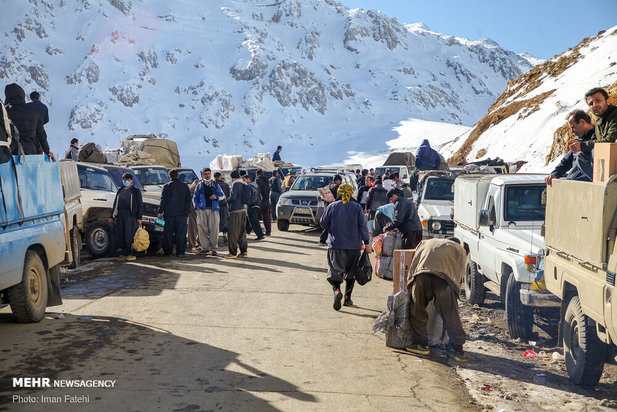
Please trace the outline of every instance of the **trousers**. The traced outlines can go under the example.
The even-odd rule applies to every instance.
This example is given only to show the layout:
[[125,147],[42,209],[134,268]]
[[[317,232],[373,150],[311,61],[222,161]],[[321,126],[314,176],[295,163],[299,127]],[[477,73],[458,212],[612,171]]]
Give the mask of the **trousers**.
[[135,233],[138,227],[137,220],[131,213],[130,210],[123,209],[119,209],[116,219],[116,224],[117,238],[119,242],[118,246],[122,249],[122,255],[128,256],[133,254],[132,245]]
[[176,255],[180,255],[185,254],[187,242],[187,222],[188,220],[186,215],[180,215],[176,216],[165,216],[165,223],[163,237],[163,252],[168,255],[172,253],[174,243],[176,246]]
[[230,212],[230,217],[228,231],[228,243],[229,253],[233,255],[237,255],[239,247],[241,253],[247,252],[246,220],[247,219],[245,210]]
[[200,243],[204,251],[216,251],[218,244],[219,228],[220,216],[219,211],[214,211],[211,209],[201,210],[203,209],[197,209],[197,223],[199,234]]

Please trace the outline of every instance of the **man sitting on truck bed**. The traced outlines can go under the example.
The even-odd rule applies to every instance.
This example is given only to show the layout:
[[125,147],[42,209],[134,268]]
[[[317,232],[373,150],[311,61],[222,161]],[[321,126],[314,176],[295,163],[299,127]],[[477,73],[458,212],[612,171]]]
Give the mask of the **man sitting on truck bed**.
[[617,108],[613,105],[608,103],[609,95],[603,88],[594,88],[585,93],[585,98],[586,102],[594,114],[597,118],[595,129],[595,136],[589,142],[579,142],[573,139],[567,143],[569,149],[575,152],[582,151],[586,153],[590,153],[596,143],[614,143],[617,139]]
[[[559,164],[545,180],[546,184],[550,186],[554,178],[560,178],[565,175],[567,180],[589,181],[593,181],[593,161],[590,153],[586,153],[580,150],[578,151],[570,150],[563,158]],[[594,136],[594,127],[590,117],[584,110],[574,110],[568,116],[567,120],[571,130],[577,138],[572,141],[580,142],[588,142],[592,140]]]

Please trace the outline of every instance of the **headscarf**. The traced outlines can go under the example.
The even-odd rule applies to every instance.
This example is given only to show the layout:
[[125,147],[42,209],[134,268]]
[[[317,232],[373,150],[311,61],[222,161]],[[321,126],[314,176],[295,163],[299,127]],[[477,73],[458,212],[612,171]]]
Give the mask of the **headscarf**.
[[341,184],[338,189],[337,191],[337,195],[340,196],[344,204],[348,203],[353,193],[353,189],[351,185],[347,184]]

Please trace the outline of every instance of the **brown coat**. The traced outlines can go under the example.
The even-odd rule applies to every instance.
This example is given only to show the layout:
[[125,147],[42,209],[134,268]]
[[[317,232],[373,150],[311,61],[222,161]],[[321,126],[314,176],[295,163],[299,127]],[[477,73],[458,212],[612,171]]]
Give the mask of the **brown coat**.
[[466,254],[464,248],[458,243],[449,240],[436,238],[424,240],[417,246],[410,268],[410,278],[408,282],[408,289],[417,274],[428,273],[440,277],[447,281],[455,291],[457,295],[460,293],[461,284],[464,278],[466,265]]

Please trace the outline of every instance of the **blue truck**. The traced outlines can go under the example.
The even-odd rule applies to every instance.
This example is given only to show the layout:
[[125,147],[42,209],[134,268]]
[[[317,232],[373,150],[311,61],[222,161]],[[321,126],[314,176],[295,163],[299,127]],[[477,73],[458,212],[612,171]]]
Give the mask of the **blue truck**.
[[9,303],[15,319],[19,322],[39,322],[44,316],[46,307],[62,304],[59,283],[59,265],[65,258],[66,247],[65,232],[62,219],[64,204],[59,164],[51,161],[47,155],[27,155],[25,156],[12,156],[4,163],[0,164],[0,303]]

